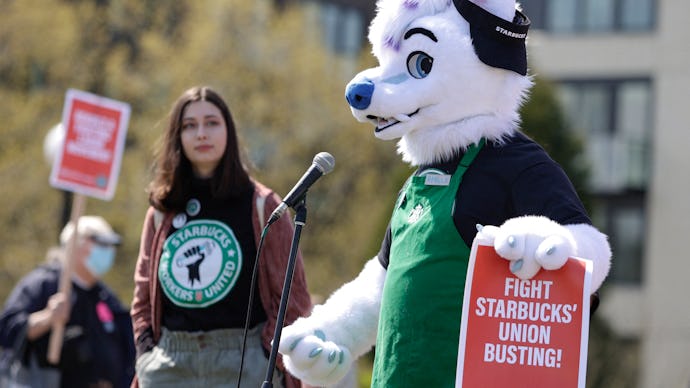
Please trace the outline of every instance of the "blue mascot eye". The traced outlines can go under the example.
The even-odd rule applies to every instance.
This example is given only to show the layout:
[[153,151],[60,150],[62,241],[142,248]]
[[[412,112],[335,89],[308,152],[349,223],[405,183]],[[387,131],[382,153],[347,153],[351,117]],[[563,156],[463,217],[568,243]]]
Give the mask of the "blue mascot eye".
[[433,58],[427,54],[423,52],[419,51],[415,51],[409,55],[407,61],[407,65],[408,71],[413,78],[421,79],[427,77],[431,71],[433,63]]

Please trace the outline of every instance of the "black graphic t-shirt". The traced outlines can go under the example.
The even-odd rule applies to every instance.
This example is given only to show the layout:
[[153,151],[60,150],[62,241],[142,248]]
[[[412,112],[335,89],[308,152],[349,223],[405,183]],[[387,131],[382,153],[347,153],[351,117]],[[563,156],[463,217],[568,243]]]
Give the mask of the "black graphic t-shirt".
[[[248,190],[237,197],[219,199],[210,197],[209,181],[198,180],[193,183],[192,194],[187,202],[186,209],[175,216],[171,230],[164,244],[159,267],[159,281],[163,294],[162,325],[170,330],[193,331],[203,331],[225,328],[244,328],[256,250],[252,220],[252,206],[253,190]],[[256,290],[252,310],[251,327],[267,319]]]

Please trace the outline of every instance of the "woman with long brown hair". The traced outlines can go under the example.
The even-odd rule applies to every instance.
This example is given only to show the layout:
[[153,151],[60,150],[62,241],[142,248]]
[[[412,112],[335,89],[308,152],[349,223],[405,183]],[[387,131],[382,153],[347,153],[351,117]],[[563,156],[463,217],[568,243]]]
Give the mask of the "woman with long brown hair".
[[[238,380],[243,347],[244,355],[241,382],[247,386],[261,386],[265,375],[294,227],[288,216],[284,215],[272,225],[258,260],[258,288],[251,290],[251,279],[264,222],[281,201],[277,194],[251,177],[242,161],[235,125],[225,100],[209,87],[193,87],[182,94],[173,105],[154,165],[153,178],[148,188],[150,207],[145,217],[136,269],[132,315],[137,352],[136,383],[143,387],[207,387],[232,385]],[[285,322],[289,323],[310,312],[311,306],[301,255],[298,255]],[[279,359],[272,386],[296,387],[301,383],[285,372]],[[249,326],[244,349],[244,326]],[[253,307],[247,317],[249,302]]]

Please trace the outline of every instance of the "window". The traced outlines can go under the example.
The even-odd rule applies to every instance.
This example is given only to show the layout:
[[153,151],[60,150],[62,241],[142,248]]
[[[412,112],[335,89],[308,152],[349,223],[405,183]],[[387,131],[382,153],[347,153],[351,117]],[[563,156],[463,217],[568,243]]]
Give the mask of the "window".
[[552,0],[549,4],[545,11],[546,17],[545,23],[546,22],[549,30],[554,31],[574,31],[576,28],[576,22],[577,0]]
[[592,216],[594,223],[608,234],[614,254],[614,264],[610,277],[613,282],[639,284],[642,280],[642,265],[645,217],[645,194],[651,168],[650,142],[652,123],[653,100],[650,79],[623,79],[625,80],[559,81],[559,95],[565,111],[573,129],[578,132],[585,141],[585,155],[590,164],[589,190],[593,197],[594,208]]
[[559,92],[567,116],[573,127],[587,141],[586,154],[594,167],[590,174],[590,189],[596,193],[616,193],[628,190],[643,190],[648,183],[650,157],[649,152],[650,130],[652,123],[651,88],[649,79],[635,80],[607,81],[581,81],[561,82]]
[[611,279],[619,283],[641,283],[643,243],[645,240],[645,217],[642,208],[631,201],[628,203],[623,202],[614,206],[610,206],[611,213],[609,219],[610,223],[607,228],[609,231],[611,243],[614,248],[614,264],[612,267],[610,275]]
[[582,28],[587,31],[609,31],[613,29],[615,19],[614,16],[614,0],[591,0],[585,2],[583,11],[584,15],[581,20]]
[[532,20],[532,28],[543,29],[554,33],[615,32],[650,31],[654,26],[655,18],[656,0],[524,0],[520,2],[526,15]]
[[655,12],[655,5],[653,0],[629,0],[622,2],[620,9],[620,20],[622,29],[627,30],[646,30],[650,29],[654,22]]
[[363,41],[363,37],[365,33],[363,16],[357,9],[345,7],[340,5],[327,3],[322,3],[321,8],[321,18],[323,29],[324,39],[328,48],[337,53],[351,55],[358,55],[362,47]]

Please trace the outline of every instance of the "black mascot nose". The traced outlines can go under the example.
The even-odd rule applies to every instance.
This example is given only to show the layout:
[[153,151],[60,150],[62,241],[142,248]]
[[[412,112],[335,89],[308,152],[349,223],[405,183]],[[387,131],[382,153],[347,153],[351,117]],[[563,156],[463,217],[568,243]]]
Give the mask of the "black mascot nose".
[[374,89],[374,83],[365,78],[353,81],[347,85],[345,96],[350,106],[356,109],[361,110],[368,108],[370,104]]

